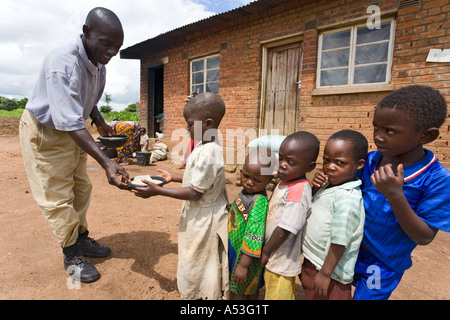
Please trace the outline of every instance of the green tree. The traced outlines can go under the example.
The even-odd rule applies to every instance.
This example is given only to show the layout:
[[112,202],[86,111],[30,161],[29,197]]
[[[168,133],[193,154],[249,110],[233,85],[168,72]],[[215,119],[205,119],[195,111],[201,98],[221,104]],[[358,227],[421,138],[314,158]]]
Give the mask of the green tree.
[[109,106],[109,105],[111,101],[111,94],[109,94],[105,92],[105,97],[104,99],[106,103],[106,107],[105,105],[100,107],[99,111],[103,114],[108,114],[112,111],[112,107]]
[[101,106],[99,110],[102,114],[109,114],[112,110],[112,108],[108,105],[104,105],[106,106]]
[[136,112],[137,108],[136,104],[130,104],[131,105],[127,105],[129,106],[127,107],[122,111],[129,112]]
[[109,105],[109,104],[111,101],[111,94],[105,93],[105,101],[107,105],[108,107]]
[[11,111],[20,107],[16,99],[11,99],[4,97],[0,97],[0,109],[3,110]]
[[18,107],[21,108],[25,108],[26,105],[29,99],[25,97],[23,98],[19,101],[18,102]]

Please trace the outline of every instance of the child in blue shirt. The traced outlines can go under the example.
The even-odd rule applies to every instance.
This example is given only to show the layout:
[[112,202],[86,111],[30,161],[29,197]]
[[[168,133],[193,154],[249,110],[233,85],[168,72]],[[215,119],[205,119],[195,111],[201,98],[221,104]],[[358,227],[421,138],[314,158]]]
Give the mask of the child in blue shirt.
[[440,164],[437,158],[431,151],[424,149],[423,145],[438,139],[440,127],[446,119],[447,107],[444,97],[437,91],[429,87],[415,85],[402,88],[391,93],[379,102],[375,111],[373,123],[374,127],[373,139],[378,151],[370,152],[361,175],[363,196],[366,214],[364,234],[363,240],[355,268],[354,282],[355,286],[354,298],[359,300],[380,299],[388,299],[402,278],[404,271],[412,266],[411,253],[417,244],[423,245],[430,244],[439,229],[450,233],[450,171]]

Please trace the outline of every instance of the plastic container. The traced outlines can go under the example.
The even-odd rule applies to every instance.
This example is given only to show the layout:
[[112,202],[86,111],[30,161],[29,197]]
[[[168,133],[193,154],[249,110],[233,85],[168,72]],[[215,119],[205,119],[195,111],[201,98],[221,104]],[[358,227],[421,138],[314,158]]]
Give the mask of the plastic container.
[[137,151],[136,154],[137,164],[140,166],[148,166],[150,163],[151,152],[149,151]]
[[117,150],[114,148],[108,148],[105,146],[99,141],[96,142],[99,148],[105,153],[107,157],[111,159],[116,158],[117,158]]

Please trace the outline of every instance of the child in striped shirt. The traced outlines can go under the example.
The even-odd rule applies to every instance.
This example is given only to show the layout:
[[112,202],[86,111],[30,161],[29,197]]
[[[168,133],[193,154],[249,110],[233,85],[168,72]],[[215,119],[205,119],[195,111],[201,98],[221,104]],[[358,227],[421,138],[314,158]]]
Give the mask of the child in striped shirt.
[[311,213],[306,222],[302,247],[304,260],[300,277],[305,294],[306,299],[311,300],[331,299],[332,300],[351,299],[351,288],[355,265],[363,235],[365,214],[362,196],[360,188],[361,182],[357,177],[357,172],[364,167],[368,149],[368,141],[361,133],[351,130],[342,130],[332,135],[328,140],[324,150],[323,161],[323,172],[317,172],[312,181],[313,189],[313,195]]

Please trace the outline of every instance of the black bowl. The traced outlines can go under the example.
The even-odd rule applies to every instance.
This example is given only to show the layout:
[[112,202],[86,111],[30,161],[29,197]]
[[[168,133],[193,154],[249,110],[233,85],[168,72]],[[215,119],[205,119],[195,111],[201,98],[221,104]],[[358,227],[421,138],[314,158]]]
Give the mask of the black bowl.
[[98,137],[98,138],[104,146],[108,147],[109,148],[115,148],[122,147],[126,142],[129,136],[127,135],[114,135],[110,136],[102,136]]
[[[160,176],[155,176],[149,175],[148,177],[151,179],[145,179],[148,180],[158,180],[161,181],[156,184],[160,186],[161,186],[167,183],[166,179]],[[143,183],[139,183],[137,184],[133,183],[133,181],[136,177],[129,179],[132,181],[127,183],[131,188],[142,187],[147,187],[147,184]]]

